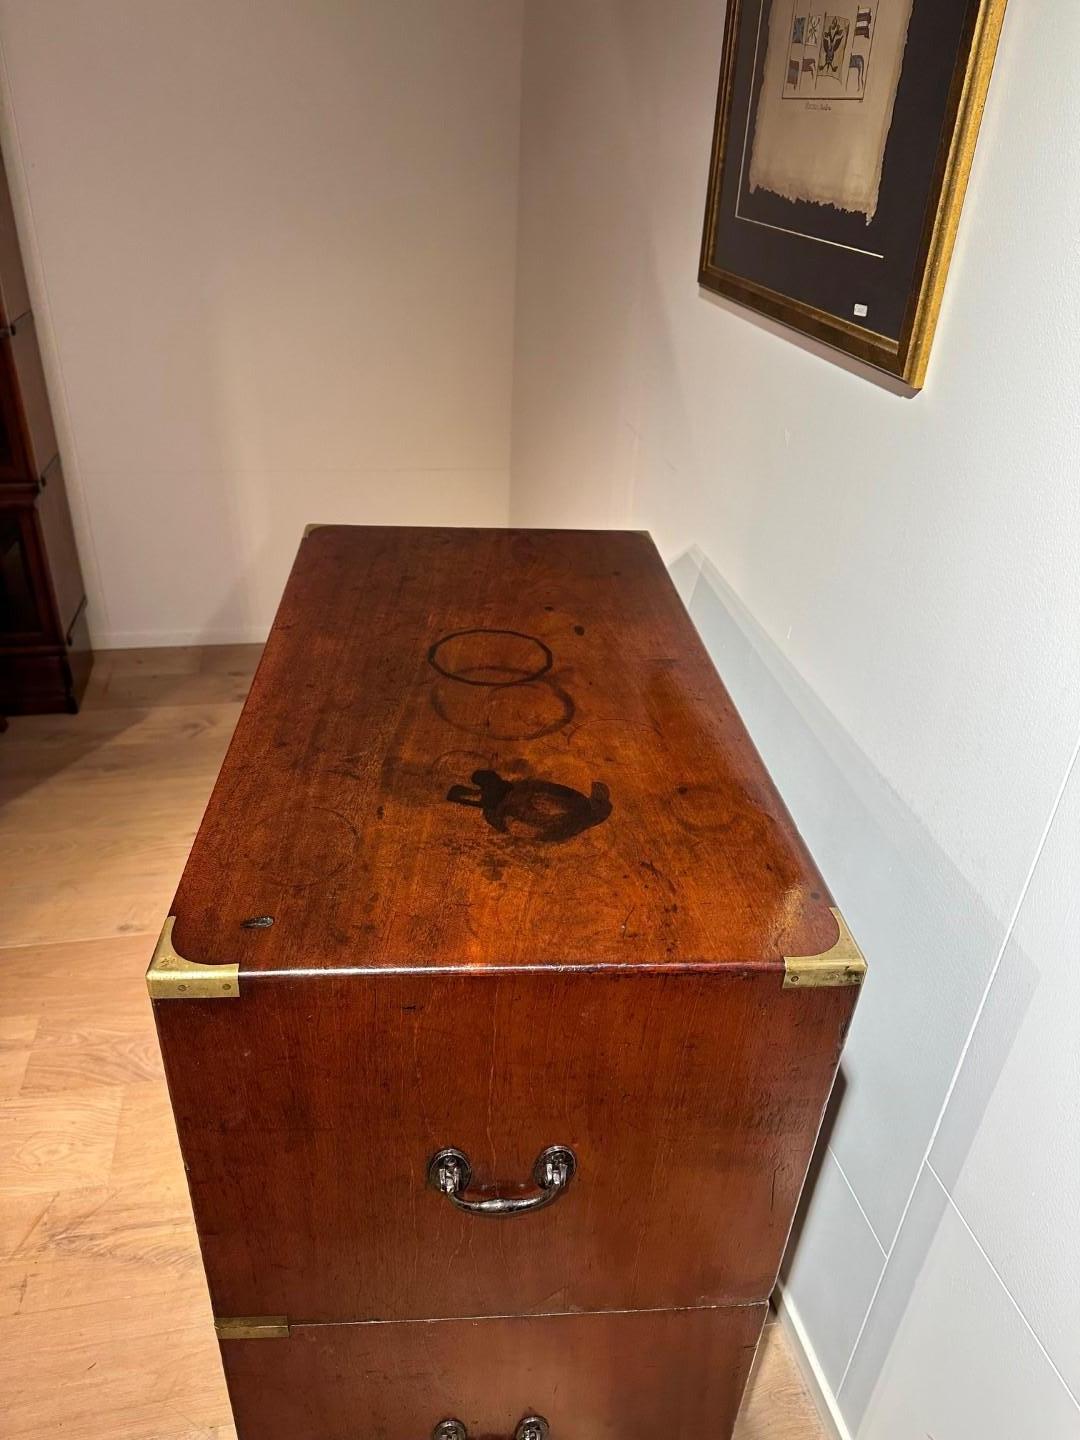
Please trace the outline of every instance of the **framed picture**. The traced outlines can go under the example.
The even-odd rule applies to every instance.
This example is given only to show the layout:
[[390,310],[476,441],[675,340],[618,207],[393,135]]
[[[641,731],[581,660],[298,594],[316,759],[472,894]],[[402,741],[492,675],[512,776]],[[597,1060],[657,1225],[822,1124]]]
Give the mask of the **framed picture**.
[[922,388],[1006,3],[1002,0],[729,0],[700,273],[700,284]]

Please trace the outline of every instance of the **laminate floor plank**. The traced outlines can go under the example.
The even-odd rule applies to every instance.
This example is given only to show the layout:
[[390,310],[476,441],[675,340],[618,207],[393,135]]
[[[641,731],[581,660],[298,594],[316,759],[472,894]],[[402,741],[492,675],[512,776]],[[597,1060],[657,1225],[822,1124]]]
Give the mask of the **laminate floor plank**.
[[161,1078],[161,1061],[152,1027],[148,1028],[144,1016],[133,1014],[120,1007],[111,1007],[107,996],[85,1005],[73,998],[49,1008],[38,1026],[20,1089],[24,1096],[46,1095],[54,1091],[129,1084]]
[[39,1022],[39,1016],[35,1013],[5,1013],[0,1010],[0,1100],[7,1096],[18,1094],[22,1086],[30,1055],[31,1048]]
[[[13,719],[0,747],[0,871],[5,877],[5,894],[0,910],[0,947],[157,932],[180,875],[241,708],[243,685],[234,684],[242,692],[226,703],[167,703],[158,708],[91,709],[77,716],[22,717]],[[201,680],[199,675],[154,677],[159,684],[173,687]]]
[[183,647],[106,652],[96,661],[84,704],[90,710],[119,709],[131,706],[215,703],[244,700],[262,650],[260,645],[230,645],[213,647]]
[[123,1092],[119,1087],[87,1087],[38,1097],[20,1094],[6,1098],[0,1108],[0,1167],[5,1195],[42,1194],[106,1182],[115,1150]]
[[[0,860],[6,880],[0,907],[0,1387],[3,1440],[235,1440],[143,975],[258,658],[259,646],[116,651],[99,655],[82,715],[15,718],[0,742]],[[779,1325],[769,1324],[736,1433],[737,1440],[821,1440],[824,1434]]]
[[767,1324],[750,1379],[733,1440],[823,1440],[824,1434],[820,1419],[807,1392],[783,1330],[778,1323]]

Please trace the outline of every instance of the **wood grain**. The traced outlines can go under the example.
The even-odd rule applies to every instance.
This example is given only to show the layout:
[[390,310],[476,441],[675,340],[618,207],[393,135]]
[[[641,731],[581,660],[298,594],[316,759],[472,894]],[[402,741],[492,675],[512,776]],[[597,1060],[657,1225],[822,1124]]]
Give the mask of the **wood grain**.
[[62,715],[13,720],[0,747],[0,868],[5,878],[0,913],[0,947],[130,934],[156,933],[194,837],[215,774],[224,756],[260,647],[225,647],[226,655],[213,660],[191,651],[156,663],[144,652],[99,655],[77,726]]
[[[853,1005],[851,990],[788,991],[772,973],[707,975],[552,972],[253,978],[239,1000],[154,1004],[215,1308],[222,1315],[286,1314],[296,1323],[684,1306],[766,1300],[772,1290]],[[567,1192],[542,1213],[495,1218],[464,1215],[425,1183],[428,1159],[444,1146],[460,1147],[474,1164],[476,1193],[526,1193],[536,1156],[555,1143],[573,1148],[579,1169]]]
[[[53,1189],[14,1194],[0,1180],[0,1315],[5,1315],[0,1374],[6,1440],[235,1440],[164,1078],[118,1080],[125,1050],[140,1023],[148,1045],[154,1033],[141,975],[170,884],[154,866],[132,867],[114,882],[99,860],[97,841],[139,824],[140,802],[172,773],[187,777],[178,802],[194,825],[211,788],[238,706],[235,698],[258,650],[213,649],[99,654],[82,716],[16,718],[0,743],[0,795],[22,797],[18,819],[32,831],[47,824],[64,847],[58,858],[43,850],[41,884],[30,890],[17,854],[0,916],[3,934],[39,940],[0,950],[0,1073],[18,1104],[19,1122],[51,1125],[65,1097],[116,1090],[120,1097],[111,1161],[106,1171],[90,1155],[85,1168],[67,1162],[52,1173]],[[822,1440],[823,1431],[795,1369],[781,1327],[768,1325],[736,1430],[736,1440]],[[69,1089],[18,1096],[20,1076],[29,1065],[39,1025],[47,1029],[77,993],[105,998],[118,1023],[120,1055],[105,1062],[106,1086],[98,1069],[112,1029],[106,1022]],[[59,796],[76,794],[68,768],[92,763],[97,753],[100,782],[92,811],[66,827],[54,823]],[[163,815],[155,843],[178,875],[185,852],[175,817]],[[192,720],[221,705],[213,745]],[[143,933],[115,937],[119,917],[144,916]],[[15,832],[7,809],[0,807],[0,831]]]
[[301,1327],[284,1341],[227,1341],[222,1348],[239,1434],[265,1440],[292,1440],[301,1434],[323,1440],[354,1440],[358,1433],[384,1440],[425,1440],[444,1418],[460,1419],[472,1440],[511,1440],[520,1419],[537,1413],[549,1421],[553,1440],[652,1440],[672,1436],[729,1436],[765,1315],[764,1305],[722,1310],[421,1322],[409,1325],[345,1325]]
[[39,1018],[36,1014],[5,1014],[0,1011],[0,1097],[19,1094],[26,1068],[29,1062],[31,1047],[38,1028]]
[[42,1194],[76,1182],[96,1184],[107,1177],[116,1140],[121,1094],[111,1087],[55,1093],[49,1106],[21,1094],[7,1100],[0,1111],[0,1172],[4,1177],[4,1189],[7,1195]]
[[[648,537],[635,533],[321,527],[303,541],[257,675],[174,902],[176,947],[195,962],[239,962],[242,972],[345,967],[681,966],[758,965],[779,972],[784,954],[820,954],[838,938],[827,890],[774,789]],[[273,929],[245,930],[243,920],[272,915]]]

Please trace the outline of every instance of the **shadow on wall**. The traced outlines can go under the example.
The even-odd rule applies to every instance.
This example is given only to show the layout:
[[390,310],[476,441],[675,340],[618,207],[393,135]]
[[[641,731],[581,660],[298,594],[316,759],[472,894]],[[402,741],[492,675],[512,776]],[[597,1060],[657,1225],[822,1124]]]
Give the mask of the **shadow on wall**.
[[703,300],[773,336],[845,372],[856,376],[899,398],[914,399],[921,393],[899,379],[808,336],[803,335],[779,322],[699,286],[699,295]]
[[[670,564],[671,577],[786,803],[868,959],[869,972],[782,1273],[784,1293],[799,1315],[834,1391],[850,1373],[843,1413],[854,1427],[865,1413],[941,1221],[944,1194],[924,1162],[993,961],[1004,939],[1006,920],[991,913],[967,880],[745,608],[705,555],[694,546]],[[972,1100],[971,1136],[997,1077],[989,1068],[984,1093]],[[864,1331],[863,1322],[875,1296],[881,1296]],[[1004,1042],[996,1053],[1003,1060],[1011,1046]],[[850,1362],[862,1334],[857,1363]],[[1024,1007],[1012,1019],[1019,1027]]]

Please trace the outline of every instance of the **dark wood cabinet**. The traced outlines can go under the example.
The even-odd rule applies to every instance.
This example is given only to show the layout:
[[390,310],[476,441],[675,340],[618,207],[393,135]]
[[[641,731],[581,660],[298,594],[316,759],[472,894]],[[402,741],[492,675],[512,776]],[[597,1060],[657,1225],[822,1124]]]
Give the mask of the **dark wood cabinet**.
[[240,1440],[463,1439],[637,1440],[730,1434],[865,967],[646,535],[624,533],[411,530],[317,527],[303,542],[266,649],[147,976]]
[[37,339],[6,180],[0,162],[0,715],[77,710],[93,660],[85,614],[85,592]]

